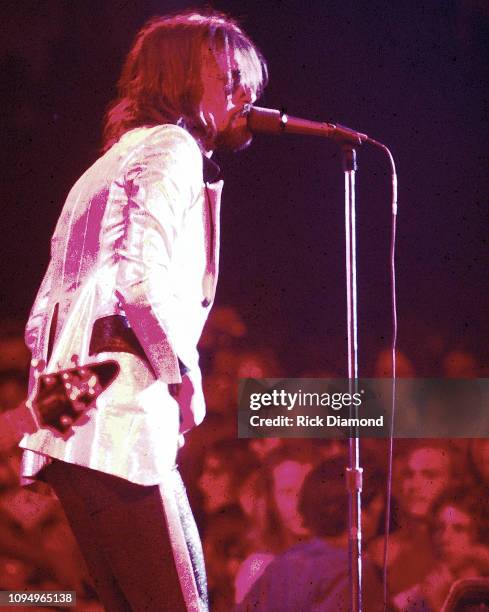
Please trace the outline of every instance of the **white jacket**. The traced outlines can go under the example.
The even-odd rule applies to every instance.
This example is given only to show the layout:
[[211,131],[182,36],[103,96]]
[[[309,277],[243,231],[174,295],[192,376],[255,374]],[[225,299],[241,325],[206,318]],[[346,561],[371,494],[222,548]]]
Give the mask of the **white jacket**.
[[[46,429],[24,437],[20,446],[35,452],[25,454],[24,476],[34,475],[42,466],[46,455],[117,475],[142,484],[155,484],[172,459],[178,436],[178,407],[168,392],[167,384],[181,382],[178,358],[190,370],[179,405],[184,419],[183,430],[201,422],[205,412],[196,347],[214,297],[218,270],[219,234],[219,210],[222,181],[204,184],[202,154],[196,142],[188,132],[174,124],[132,129],[86,171],[70,191],[52,239],[51,260],[30,315],[26,330],[26,341],[34,359],[47,361],[50,333],[55,340],[46,372],[71,367],[74,354],[81,365],[95,360],[87,354],[93,325],[98,318],[115,314],[125,316],[145,351],[154,372],[139,358],[127,353],[100,354],[97,359],[110,357],[119,360],[122,370],[115,382],[98,398],[96,407],[90,410],[88,422],[74,428],[74,434],[67,441]],[[31,375],[30,392],[35,383]],[[56,310],[55,329],[51,330]]]

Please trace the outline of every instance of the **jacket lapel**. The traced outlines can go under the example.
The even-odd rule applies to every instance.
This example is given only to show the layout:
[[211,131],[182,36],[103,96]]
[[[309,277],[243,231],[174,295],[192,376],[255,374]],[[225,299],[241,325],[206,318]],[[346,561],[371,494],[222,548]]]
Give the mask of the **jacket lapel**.
[[207,255],[206,270],[203,281],[204,305],[208,305],[214,300],[217,282],[219,266],[220,225],[220,207],[223,184],[222,180],[212,183],[206,183],[204,187],[204,199],[203,212],[206,243],[206,251]]

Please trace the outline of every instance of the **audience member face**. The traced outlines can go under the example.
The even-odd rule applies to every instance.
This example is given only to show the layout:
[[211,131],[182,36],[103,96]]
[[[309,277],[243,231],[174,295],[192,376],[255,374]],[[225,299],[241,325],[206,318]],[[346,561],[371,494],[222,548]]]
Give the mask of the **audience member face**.
[[422,519],[428,518],[428,514],[433,503],[449,484],[450,468],[450,460],[446,452],[441,449],[427,447],[414,450],[407,458],[406,463],[401,470],[400,501],[405,512],[411,517]]
[[268,454],[272,452],[275,449],[281,446],[282,442],[281,438],[255,438],[250,441],[250,448],[256,455],[260,460],[264,460]]
[[240,505],[245,515],[252,519],[263,519],[266,509],[266,498],[258,491],[258,484],[259,474],[254,473],[245,480],[239,489],[238,498]]
[[275,355],[272,351],[252,350],[243,352],[237,356],[237,369],[236,374],[238,379],[245,378],[275,378],[281,375],[281,369]]
[[468,513],[454,505],[449,504],[442,507],[436,517],[435,538],[440,555],[442,559],[452,570],[456,570],[460,564],[464,561],[476,541],[476,531],[473,519]]
[[203,472],[198,482],[199,488],[204,498],[204,505],[206,512],[214,512],[232,501],[231,486],[231,476],[228,469],[223,464],[220,458],[210,453],[205,459]]
[[313,469],[311,464],[302,464],[292,460],[288,460],[277,465],[273,471],[273,492],[278,512],[285,528],[297,536],[308,534],[307,530],[303,525],[303,519],[298,509],[299,495],[306,476]]
[[230,409],[235,402],[236,394],[236,384],[234,384],[232,377],[224,373],[216,373],[214,372],[204,378],[204,392],[209,412],[228,415]]
[[16,559],[1,556],[0,559],[0,588],[3,590],[25,590],[29,580],[29,574],[32,573],[32,569],[28,564]]

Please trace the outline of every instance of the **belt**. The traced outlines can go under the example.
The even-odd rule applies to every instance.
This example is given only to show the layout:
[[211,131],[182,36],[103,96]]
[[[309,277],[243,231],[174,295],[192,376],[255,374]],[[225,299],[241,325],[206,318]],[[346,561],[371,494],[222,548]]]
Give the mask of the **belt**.
[[103,352],[124,352],[133,354],[141,358],[149,364],[149,361],[140,343],[125,317],[120,315],[110,315],[96,320],[93,326],[91,339],[89,346],[89,355],[94,355]]

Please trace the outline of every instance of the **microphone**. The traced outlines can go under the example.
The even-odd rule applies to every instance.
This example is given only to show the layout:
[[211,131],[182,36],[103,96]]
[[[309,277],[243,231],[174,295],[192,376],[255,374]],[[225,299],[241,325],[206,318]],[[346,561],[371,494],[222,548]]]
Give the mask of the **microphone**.
[[253,133],[258,134],[266,134],[279,135],[284,133],[289,134],[297,134],[322,137],[333,140],[341,144],[360,145],[364,142],[373,142],[366,134],[361,133],[339,124],[335,124],[312,121],[287,115],[285,112],[273,109],[258,107],[250,105],[247,117],[247,122],[249,130]]

